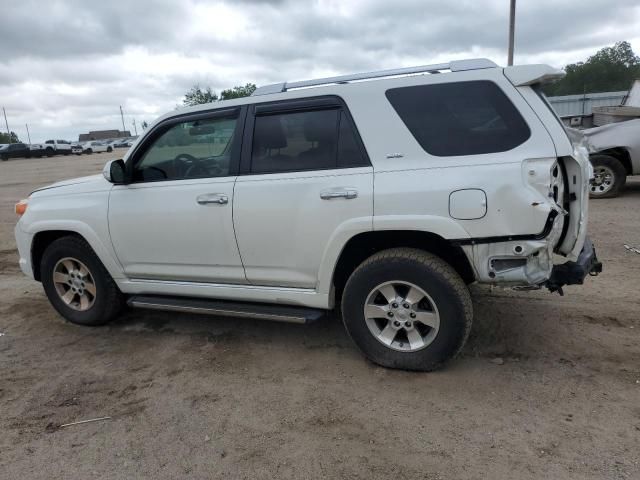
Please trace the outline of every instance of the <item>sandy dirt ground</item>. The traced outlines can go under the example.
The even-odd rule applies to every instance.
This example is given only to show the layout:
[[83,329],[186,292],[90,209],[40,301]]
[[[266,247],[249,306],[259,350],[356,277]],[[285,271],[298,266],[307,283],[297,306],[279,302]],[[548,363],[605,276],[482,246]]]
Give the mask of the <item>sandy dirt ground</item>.
[[[14,238],[13,202],[27,196],[35,187],[65,178],[99,172],[105,161],[122,153],[106,154],[0,162],[0,479],[260,478],[533,479],[639,479],[640,471],[640,255],[624,249],[624,243],[640,247],[640,180],[631,180],[621,198],[591,202],[590,230],[605,272],[582,287],[566,287],[564,297],[542,291],[519,292],[473,287],[475,322],[470,339],[460,358],[438,373],[420,374],[389,370],[371,365],[356,351],[337,318],[305,326],[132,310],[112,325],[95,329],[67,324],[50,308],[40,285],[19,273]],[[60,424],[106,416],[111,420],[60,428]]]

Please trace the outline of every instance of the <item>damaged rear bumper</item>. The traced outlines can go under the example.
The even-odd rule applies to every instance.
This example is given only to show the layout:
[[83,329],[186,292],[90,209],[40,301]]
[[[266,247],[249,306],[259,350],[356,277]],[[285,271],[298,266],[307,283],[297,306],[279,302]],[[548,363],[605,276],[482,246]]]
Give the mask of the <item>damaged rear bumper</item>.
[[587,275],[597,275],[602,272],[602,264],[597,258],[594,246],[591,240],[587,237],[581,252],[575,262],[570,261],[563,264],[555,265],[552,270],[550,278],[543,284],[552,292],[558,291],[562,295],[562,286],[569,285],[583,284],[584,280]]

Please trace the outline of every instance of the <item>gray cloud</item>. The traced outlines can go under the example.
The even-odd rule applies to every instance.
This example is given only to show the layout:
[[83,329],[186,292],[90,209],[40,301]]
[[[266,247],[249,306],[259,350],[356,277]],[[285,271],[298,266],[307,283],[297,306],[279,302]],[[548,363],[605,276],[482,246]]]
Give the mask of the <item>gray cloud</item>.
[[[288,1],[248,0],[223,2],[155,0],[124,1],[53,0],[48,2],[0,0],[3,22],[0,32],[0,100],[7,108],[11,124],[23,136],[19,126],[29,122],[36,141],[51,136],[74,138],[83,130],[121,127],[118,106],[122,105],[129,117],[148,121],[179,104],[185,91],[193,84],[210,85],[216,90],[251,81],[259,84],[285,80],[303,79],[315,76],[440,61],[450,58],[487,56],[502,64],[506,56],[507,2],[503,0],[445,2],[432,0],[381,1],[349,0]],[[516,62],[538,61],[560,66],[567,62],[583,59],[600,47],[627,39],[640,51],[640,7],[635,0],[565,0],[539,0],[535,2],[519,1],[517,16]]]

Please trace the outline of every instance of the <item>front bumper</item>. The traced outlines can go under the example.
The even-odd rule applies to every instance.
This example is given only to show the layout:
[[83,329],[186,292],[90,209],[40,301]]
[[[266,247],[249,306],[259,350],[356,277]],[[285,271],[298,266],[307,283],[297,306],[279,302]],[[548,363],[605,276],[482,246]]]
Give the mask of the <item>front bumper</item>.
[[561,295],[563,285],[570,285],[583,284],[586,276],[589,275],[595,276],[602,272],[602,264],[597,258],[594,246],[589,237],[587,237],[581,252],[575,262],[568,262],[554,266],[550,278],[545,282],[545,286],[552,292],[558,291]]
[[31,248],[33,237],[34,235],[23,231],[20,227],[19,221],[14,230],[19,256],[19,265],[22,272],[30,278],[34,278],[32,265],[31,264]]

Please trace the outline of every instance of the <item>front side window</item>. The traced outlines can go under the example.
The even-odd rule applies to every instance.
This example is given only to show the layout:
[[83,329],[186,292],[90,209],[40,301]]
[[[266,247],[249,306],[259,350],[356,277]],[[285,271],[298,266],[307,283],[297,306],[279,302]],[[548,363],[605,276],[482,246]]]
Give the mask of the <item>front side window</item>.
[[386,95],[391,104],[414,137],[427,153],[437,156],[450,156],[484,154],[508,151],[525,142],[530,137],[530,129],[516,108],[500,88],[492,81],[470,81],[395,88],[387,91]]
[[135,165],[133,181],[157,181],[228,176],[230,172],[231,153],[234,134],[236,126],[236,118],[215,118],[176,123],[155,140]]

